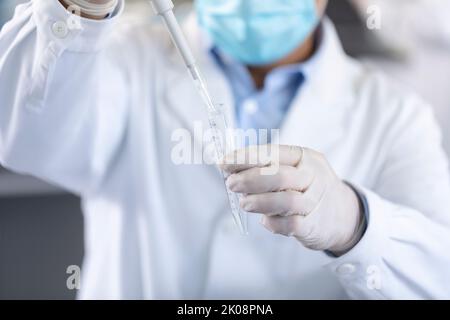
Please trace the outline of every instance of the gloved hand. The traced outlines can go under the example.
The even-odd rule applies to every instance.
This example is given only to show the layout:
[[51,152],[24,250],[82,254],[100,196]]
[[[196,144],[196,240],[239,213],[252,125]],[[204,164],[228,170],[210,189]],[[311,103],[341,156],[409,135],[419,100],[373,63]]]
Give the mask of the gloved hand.
[[[262,158],[261,148],[257,146],[250,147],[236,151],[226,156],[220,163],[221,168],[230,174],[226,182],[231,191],[243,194],[240,205],[245,211],[263,214],[262,223],[267,229],[275,233],[294,237],[306,247],[315,250],[328,250],[338,255],[346,252],[352,248],[361,238],[365,221],[360,206],[359,200],[353,189],[339,179],[322,154],[309,149],[292,146],[271,145],[266,147],[272,148],[269,157],[269,161],[253,161]],[[248,163],[252,159],[252,164]]]
[[68,7],[75,6],[79,7],[82,15],[84,17],[97,19],[101,19],[105,17],[109,14],[113,12],[116,6],[117,6],[118,0],[60,0],[66,8]]

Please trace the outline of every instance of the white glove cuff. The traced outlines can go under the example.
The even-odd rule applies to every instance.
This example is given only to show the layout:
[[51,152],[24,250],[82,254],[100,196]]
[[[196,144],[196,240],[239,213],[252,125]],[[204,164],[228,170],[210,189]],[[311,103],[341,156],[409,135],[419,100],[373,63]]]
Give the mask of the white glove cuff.
[[350,250],[361,240],[364,235],[367,228],[368,222],[369,210],[368,206],[367,201],[363,193],[350,183],[342,181],[353,190],[357,196],[360,208],[362,212],[361,218],[352,238],[346,245],[346,249],[339,252],[333,250],[333,255],[339,257],[346,253]]
[[118,4],[118,0],[111,0],[108,2],[102,4],[98,4],[92,3],[86,0],[62,0],[69,6],[78,6],[83,14],[89,15],[97,17],[104,17],[112,13]]

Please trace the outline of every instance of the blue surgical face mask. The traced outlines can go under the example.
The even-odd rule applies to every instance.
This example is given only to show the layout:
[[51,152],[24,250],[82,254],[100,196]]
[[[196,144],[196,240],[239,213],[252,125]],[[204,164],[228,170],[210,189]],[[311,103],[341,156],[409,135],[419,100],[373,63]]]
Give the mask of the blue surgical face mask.
[[227,54],[248,65],[263,65],[272,63],[285,57],[305,41],[318,24],[319,19],[314,0],[196,0],[197,13],[200,25],[208,32],[216,46]]

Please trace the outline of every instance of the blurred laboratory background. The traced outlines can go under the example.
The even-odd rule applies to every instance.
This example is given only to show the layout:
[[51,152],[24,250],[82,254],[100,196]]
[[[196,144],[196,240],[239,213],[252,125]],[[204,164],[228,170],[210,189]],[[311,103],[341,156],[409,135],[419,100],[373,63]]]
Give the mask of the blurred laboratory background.
[[[433,105],[436,116],[442,127],[445,149],[450,155],[450,86],[450,21],[446,15],[450,10],[450,0],[329,0],[328,16],[335,22],[347,53],[374,68],[378,68],[416,92]],[[77,292],[66,287],[66,268],[71,265],[81,265],[83,254],[83,219],[78,198],[58,188],[33,178],[12,173],[0,167],[0,299],[50,299],[74,299]],[[143,0],[127,0],[127,8],[124,18],[130,23],[160,23],[155,18],[147,1]],[[0,0],[0,27],[12,17],[15,6],[26,1],[16,0]],[[376,9],[380,9],[381,29],[369,29],[367,23],[369,16],[377,14]],[[177,1],[178,14],[181,19],[189,13],[191,5],[189,1]]]

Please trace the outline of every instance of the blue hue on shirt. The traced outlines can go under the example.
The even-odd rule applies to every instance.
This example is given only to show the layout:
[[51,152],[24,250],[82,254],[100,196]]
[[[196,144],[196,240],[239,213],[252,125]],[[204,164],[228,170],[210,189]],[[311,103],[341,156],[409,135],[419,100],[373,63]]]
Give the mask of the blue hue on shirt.
[[[308,74],[313,71],[314,65],[316,61],[321,59],[321,49],[323,45],[322,29],[320,27],[316,39],[317,48],[313,56],[305,62],[293,64],[276,68],[267,75],[265,80],[264,87],[260,90],[257,89],[249,72],[245,65],[240,63],[223,53],[213,45],[210,50],[214,59],[226,76],[231,87],[235,104],[235,109],[237,127],[244,129],[280,129],[284,119],[295,97],[302,85],[308,78]],[[369,209],[367,200],[364,194],[350,183],[349,185],[354,191],[360,201],[362,214],[364,215],[363,226],[365,233],[369,220]],[[336,257],[330,252],[325,252],[330,256]]]
[[280,129],[285,116],[295,96],[305,79],[302,69],[303,64],[301,63],[284,66],[272,70],[266,77],[263,89],[258,90],[255,85],[249,71],[246,66],[234,60],[214,47],[210,50],[214,59],[226,76],[231,87],[235,104],[236,123],[238,128],[245,129]]

